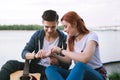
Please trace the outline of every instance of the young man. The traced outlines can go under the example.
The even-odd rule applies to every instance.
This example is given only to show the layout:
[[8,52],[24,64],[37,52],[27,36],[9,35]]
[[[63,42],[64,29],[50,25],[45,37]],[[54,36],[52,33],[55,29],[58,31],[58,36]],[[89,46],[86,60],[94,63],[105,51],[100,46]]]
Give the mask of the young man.
[[[44,80],[46,79],[44,73],[45,68],[50,65],[52,64],[56,64],[54,62],[54,60],[50,62],[51,57],[48,57],[44,56],[48,53],[50,48],[54,46],[58,46],[65,49],[66,47],[66,35],[62,32],[57,29],[58,23],[59,23],[58,20],[59,17],[57,13],[55,12],[57,11],[51,10],[47,10],[43,13],[42,17],[43,21],[42,21],[44,28],[43,30],[39,30],[34,33],[31,38],[29,42],[27,43],[22,52],[22,58],[25,59],[31,60],[29,70],[30,73],[41,73],[41,79],[39,80]],[[15,60],[11,60],[7,62],[2,66],[0,73],[0,80],[9,80],[10,78],[10,74],[18,70],[23,70],[24,66],[24,64],[25,63],[21,62]],[[61,62],[62,62],[62,60],[61,55],[55,55],[55,57],[59,57],[58,61]],[[65,68],[68,68],[68,64],[61,64],[63,65],[58,65]]]

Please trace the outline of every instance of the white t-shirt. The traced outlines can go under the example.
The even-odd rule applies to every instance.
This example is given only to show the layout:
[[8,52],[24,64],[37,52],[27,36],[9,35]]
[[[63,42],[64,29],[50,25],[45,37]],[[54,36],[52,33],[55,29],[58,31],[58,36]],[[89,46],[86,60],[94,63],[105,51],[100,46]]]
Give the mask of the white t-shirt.
[[[43,50],[48,51],[50,49],[52,48],[50,47],[57,46],[59,41],[59,37],[58,37],[52,42],[47,41],[44,37],[44,39],[43,43],[44,41],[43,46]],[[48,56],[47,58],[41,59],[39,63],[38,64],[42,65],[47,67],[47,66],[51,65],[49,64],[50,62],[50,58]]]
[[[74,41],[74,51],[80,53],[78,52],[84,51],[84,49],[88,41],[92,40],[96,41],[98,45],[93,56],[89,62],[87,64],[89,65],[94,69],[98,68],[102,66],[102,61],[101,63],[100,57],[99,46],[98,37],[96,33],[92,32],[90,32],[90,33],[86,35],[79,41],[78,42]],[[70,69],[72,69],[74,67],[75,63],[74,59],[73,61],[72,59],[72,65],[71,63]]]

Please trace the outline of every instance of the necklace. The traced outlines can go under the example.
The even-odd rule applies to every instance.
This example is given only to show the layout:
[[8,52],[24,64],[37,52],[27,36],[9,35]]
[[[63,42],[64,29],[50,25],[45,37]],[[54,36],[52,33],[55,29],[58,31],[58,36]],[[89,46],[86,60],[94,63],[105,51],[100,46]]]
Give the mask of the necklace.
[[76,39],[80,34],[80,33],[74,36]]

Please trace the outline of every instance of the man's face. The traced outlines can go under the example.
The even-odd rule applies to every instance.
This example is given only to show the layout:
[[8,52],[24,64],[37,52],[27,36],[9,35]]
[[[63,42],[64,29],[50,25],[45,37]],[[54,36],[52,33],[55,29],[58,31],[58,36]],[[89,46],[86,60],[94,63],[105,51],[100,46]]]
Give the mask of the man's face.
[[56,31],[58,24],[58,22],[56,21],[43,21],[43,23],[45,34],[51,36],[49,35],[54,35]]

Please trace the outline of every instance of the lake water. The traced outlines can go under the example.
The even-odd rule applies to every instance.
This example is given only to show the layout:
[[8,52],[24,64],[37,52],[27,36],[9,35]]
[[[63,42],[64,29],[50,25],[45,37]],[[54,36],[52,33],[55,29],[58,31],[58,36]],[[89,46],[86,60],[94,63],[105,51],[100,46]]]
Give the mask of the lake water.
[[[15,59],[15,60],[24,61],[21,57],[21,52],[24,47],[24,46],[28,40],[29,40],[31,36],[35,31],[0,31],[0,69],[2,65],[8,60]],[[120,36],[120,31],[94,31],[98,34],[100,43],[100,47],[101,55],[100,55],[103,62],[103,63],[105,62],[116,61],[120,60],[120,39],[119,34]]]

